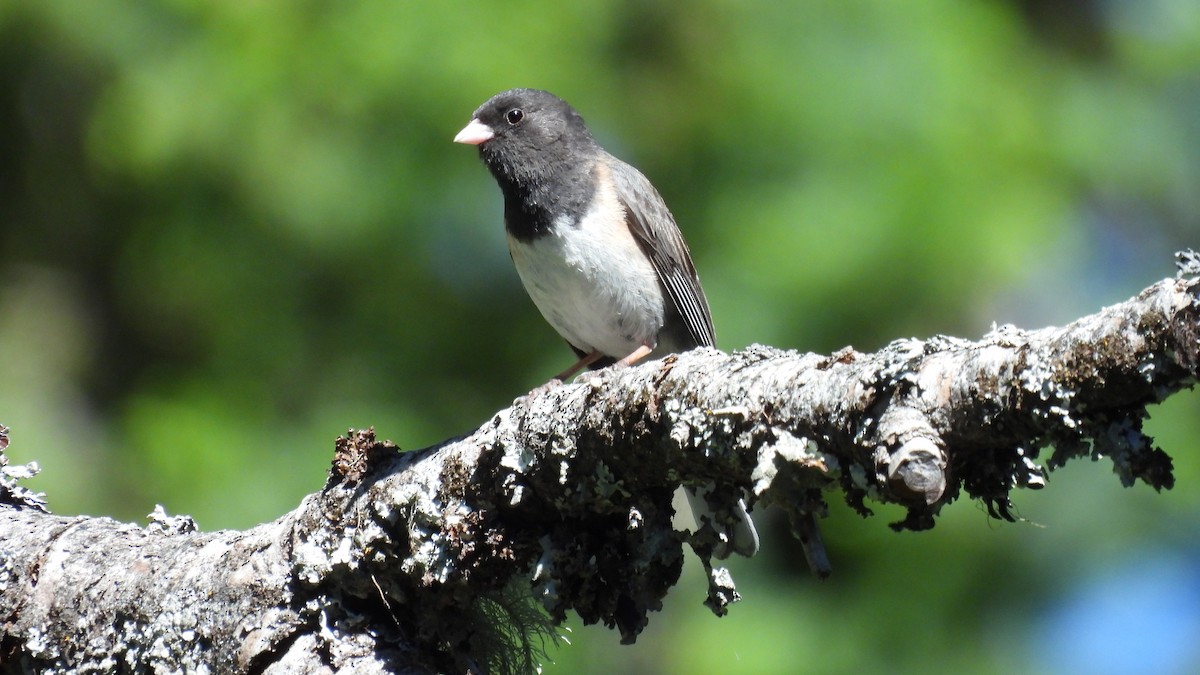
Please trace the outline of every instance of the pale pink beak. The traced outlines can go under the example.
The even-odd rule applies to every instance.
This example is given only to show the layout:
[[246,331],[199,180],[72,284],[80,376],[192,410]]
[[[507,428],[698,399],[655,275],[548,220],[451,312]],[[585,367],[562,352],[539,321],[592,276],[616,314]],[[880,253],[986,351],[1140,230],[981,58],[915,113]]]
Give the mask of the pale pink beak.
[[477,119],[472,119],[469,124],[460,131],[453,139],[454,142],[472,145],[479,145],[493,138],[495,133],[490,127],[482,123]]

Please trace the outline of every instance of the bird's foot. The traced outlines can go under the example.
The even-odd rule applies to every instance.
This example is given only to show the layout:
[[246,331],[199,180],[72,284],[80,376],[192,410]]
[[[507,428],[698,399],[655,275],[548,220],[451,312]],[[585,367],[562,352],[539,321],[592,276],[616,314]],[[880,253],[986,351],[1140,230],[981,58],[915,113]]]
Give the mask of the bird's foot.
[[534,388],[525,394],[519,397],[513,401],[514,405],[520,403],[530,401],[549,392],[554,389],[563,385],[564,383],[562,379],[556,377]]

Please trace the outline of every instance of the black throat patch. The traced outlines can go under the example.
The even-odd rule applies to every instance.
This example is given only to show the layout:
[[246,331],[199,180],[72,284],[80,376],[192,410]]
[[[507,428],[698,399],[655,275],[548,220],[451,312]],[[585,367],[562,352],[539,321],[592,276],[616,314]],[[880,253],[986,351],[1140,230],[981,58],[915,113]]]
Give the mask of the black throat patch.
[[506,229],[513,238],[525,242],[544,236],[558,223],[576,228],[589,209],[598,188],[595,162],[585,162],[581,165],[564,162],[546,167],[551,170],[539,175],[514,177],[493,171],[504,198],[504,216]]

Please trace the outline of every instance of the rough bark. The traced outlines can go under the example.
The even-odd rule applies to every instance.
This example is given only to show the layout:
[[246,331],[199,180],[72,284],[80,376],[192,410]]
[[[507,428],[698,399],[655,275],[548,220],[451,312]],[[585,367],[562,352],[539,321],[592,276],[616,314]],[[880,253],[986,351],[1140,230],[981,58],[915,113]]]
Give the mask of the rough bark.
[[0,466],[0,661],[5,672],[154,671],[273,673],[362,672],[480,672],[520,668],[528,654],[505,649],[503,626],[537,632],[516,596],[532,592],[555,621],[574,610],[587,622],[604,622],[632,642],[679,576],[687,542],[710,570],[710,607],[719,614],[738,596],[727,571],[711,566],[712,530],[690,535],[672,529],[671,495],[679,485],[715,484],[710,500],[719,512],[746,492],[759,509],[770,503],[788,512],[798,535],[810,541],[814,570],[826,565],[814,524],[835,491],[866,516],[868,500],[902,503],[908,514],[895,528],[928,529],[941,508],[965,493],[1007,519],[1012,489],[1043,487],[1045,471],[1080,456],[1109,456],[1121,483],[1143,482],[1156,489],[1172,487],[1171,461],[1141,430],[1147,406],[1193,384],[1197,374],[1200,305],[1195,255],[1183,256],[1181,275],[1063,328],[1028,331],[1002,325],[976,343],[947,337],[896,341],[873,355],[846,349],[829,357],[754,346],[731,355],[704,349],[627,369],[611,369],[519,399],[470,434],[406,454],[362,431],[340,440],[328,484],[278,520],[243,532],[197,532],[188,519],[153,514],[148,528],[97,518],[53,516],[16,483],[29,468]]

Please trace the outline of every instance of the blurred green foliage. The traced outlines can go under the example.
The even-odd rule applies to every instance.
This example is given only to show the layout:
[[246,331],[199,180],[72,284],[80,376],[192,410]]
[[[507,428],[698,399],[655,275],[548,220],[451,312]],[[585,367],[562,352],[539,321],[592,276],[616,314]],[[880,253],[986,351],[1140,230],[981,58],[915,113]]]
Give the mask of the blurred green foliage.
[[[1170,252],[1196,243],[1200,205],[1200,7],[1190,0],[981,1],[648,2],[504,3],[258,2],[8,0],[0,5],[0,417],[12,430],[14,461],[39,460],[52,509],[139,520],[159,502],[210,529],[246,526],[276,517],[322,484],[336,434],[367,425],[410,449],[465,431],[565,365],[572,357],[523,295],[504,250],[499,193],[472,151],[449,141],[483,99],[512,85],[546,88],[573,102],[608,148],[641,168],[662,191],[690,241],[727,350],[758,342],[825,353],[848,344],[870,351],[894,338],[948,333],[977,338],[995,322],[1030,327],[1070,321],[1173,273]],[[579,629],[545,672],[1001,672],[1042,669],[1025,645],[1040,615],[1074,579],[1133,550],[1193,549],[1198,526],[1197,399],[1181,395],[1156,411],[1151,428],[1176,459],[1180,488],[1166,495],[1120,488],[1104,463],[1067,467],[1045,492],[1020,496],[1020,512],[1043,527],[992,524],[975,504],[954,503],[930,534],[893,536],[884,525],[892,509],[864,522],[836,503],[825,528],[836,572],[824,585],[813,584],[784,525],[761,513],[764,555],[732,564],[746,600],[720,621],[703,610],[700,573],[693,568],[637,646],[617,649],[615,634]]]

